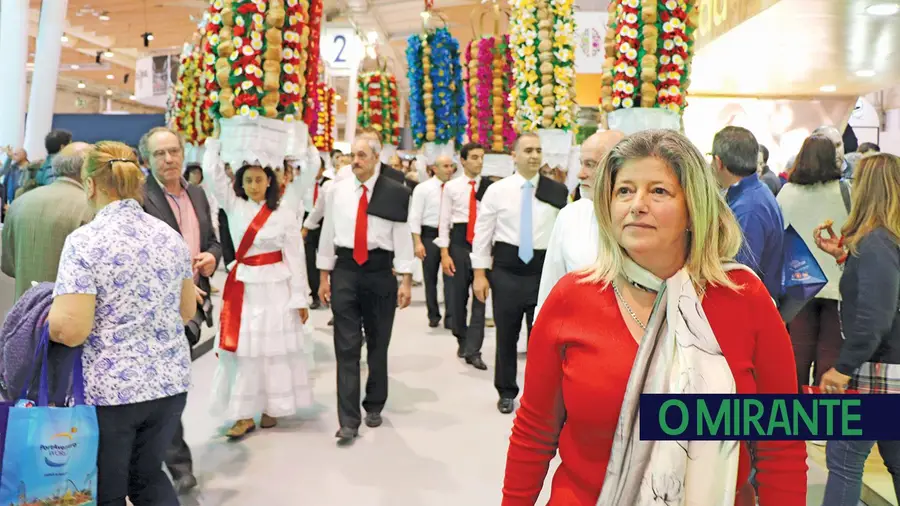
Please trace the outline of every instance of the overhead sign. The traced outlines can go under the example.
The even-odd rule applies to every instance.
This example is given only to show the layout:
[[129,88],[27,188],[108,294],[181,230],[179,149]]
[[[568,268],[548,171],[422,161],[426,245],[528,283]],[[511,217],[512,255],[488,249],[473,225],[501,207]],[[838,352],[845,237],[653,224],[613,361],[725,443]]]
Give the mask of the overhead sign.
[[608,22],[608,12],[578,12],[574,13],[575,27],[575,70],[577,74],[601,74],[603,61],[605,57],[604,40]]
[[[348,71],[357,67],[363,53],[363,45],[353,28],[336,28],[328,27],[321,33],[320,46],[320,57],[328,66],[330,71]],[[340,75],[340,72],[336,72],[332,75]]]
[[695,35],[696,39],[695,46],[698,50],[715,39],[777,3],[781,0],[700,0],[699,7],[699,26]]

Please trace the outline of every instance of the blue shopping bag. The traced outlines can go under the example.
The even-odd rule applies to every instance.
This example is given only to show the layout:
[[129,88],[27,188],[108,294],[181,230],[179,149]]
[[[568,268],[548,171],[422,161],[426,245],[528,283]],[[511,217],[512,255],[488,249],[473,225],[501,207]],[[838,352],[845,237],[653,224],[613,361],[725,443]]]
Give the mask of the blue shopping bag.
[[779,301],[779,310],[785,322],[790,322],[806,304],[810,300],[827,284],[828,280],[812,253],[802,238],[791,225],[785,230],[783,249],[782,295]]
[[7,409],[7,425],[2,436],[5,445],[0,468],[0,504],[62,504],[76,506],[95,505],[97,492],[97,458],[99,443],[99,431],[95,408],[84,404],[84,384],[80,351],[74,363],[72,380],[74,405],[70,407],[48,407],[47,354],[49,343],[49,332],[45,326],[36,356],[35,364],[42,355],[38,400],[36,404],[26,399],[28,384],[24,388],[19,402]]

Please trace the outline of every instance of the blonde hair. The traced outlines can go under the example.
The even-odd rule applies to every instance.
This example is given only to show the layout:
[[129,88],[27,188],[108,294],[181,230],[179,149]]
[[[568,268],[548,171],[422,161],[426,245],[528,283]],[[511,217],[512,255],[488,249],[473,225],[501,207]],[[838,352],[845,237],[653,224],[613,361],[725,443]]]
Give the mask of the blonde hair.
[[650,157],[657,158],[673,169],[685,194],[690,230],[686,268],[695,285],[699,287],[708,283],[736,289],[737,285],[731,281],[722,264],[733,259],[742,244],[742,232],[733,214],[719,191],[719,187],[712,169],[695,146],[683,134],[670,130],[652,130],[634,134],[619,142],[603,159],[597,173],[594,194],[594,205],[599,227],[600,253],[595,264],[586,270],[585,282],[609,284],[622,272],[626,254],[612,233],[613,225],[610,211],[615,180],[619,171],[625,163]]
[[130,147],[122,143],[110,141],[103,141],[96,144],[88,154],[83,166],[83,179],[92,179],[99,190],[105,191],[111,198],[122,199],[133,199],[139,202],[143,202],[145,177],[139,166],[133,151]]
[[844,242],[852,253],[856,253],[858,245],[861,239],[878,227],[884,227],[896,240],[900,240],[900,157],[885,153],[866,155],[860,161],[854,173],[851,212],[842,230]]

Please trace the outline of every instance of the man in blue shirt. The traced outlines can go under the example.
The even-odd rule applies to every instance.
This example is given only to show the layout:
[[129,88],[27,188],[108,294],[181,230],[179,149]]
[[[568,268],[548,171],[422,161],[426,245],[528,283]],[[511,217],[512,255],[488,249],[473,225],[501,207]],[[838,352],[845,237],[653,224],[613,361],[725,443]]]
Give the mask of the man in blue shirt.
[[713,142],[713,167],[721,185],[726,191],[726,200],[740,225],[744,235],[744,243],[735,260],[753,269],[762,280],[771,296],[776,299],[780,296],[782,280],[784,226],[781,212],[773,194],[759,179],[757,173],[757,160],[759,145],[753,134],[745,128],[729,126],[717,133]]

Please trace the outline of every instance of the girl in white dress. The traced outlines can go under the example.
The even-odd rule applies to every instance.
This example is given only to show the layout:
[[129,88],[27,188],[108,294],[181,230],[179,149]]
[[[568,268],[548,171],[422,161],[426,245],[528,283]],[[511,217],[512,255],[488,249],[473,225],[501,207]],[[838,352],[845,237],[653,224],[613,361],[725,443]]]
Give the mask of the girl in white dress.
[[213,413],[236,421],[226,436],[239,439],[256,428],[254,418],[261,414],[260,426],[264,429],[274,427],[278,417],[288,416],[312,404],[312,386],[308,368],[308,353],[303,326],[308,318],[308,289],[303,239],[295,211],[290,203],[279,207],[280,189],[273,170],[255,165],[246,165],[238,169],[232,186],[219,157],[220,145],[218,139],[207,139],[203,163],[204,175],[221,207],[225,210],[236,249],[236,257],[225,285],[217,345],[218,364],[213,383]]

